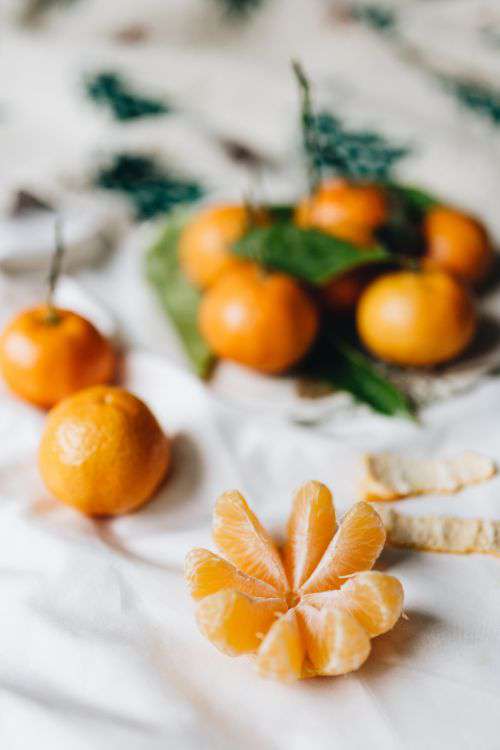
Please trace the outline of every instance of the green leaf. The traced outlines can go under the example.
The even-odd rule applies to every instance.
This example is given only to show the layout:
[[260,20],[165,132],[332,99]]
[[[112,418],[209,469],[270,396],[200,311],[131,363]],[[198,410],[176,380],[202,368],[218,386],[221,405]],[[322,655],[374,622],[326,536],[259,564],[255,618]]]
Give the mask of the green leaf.
[[178,240],[186,219],[186,213],[171,217],[157,242],[148,251],[146,261],[148,278],[157,291],[161,304],[175,327],[196,373],[202,377],[207,377],[215,358],[198,330],[197,316],[201,295],[188,281],[180,268],[178,260]]
[[274,223],[275,222],[288,223],[292,222],[295,210],[295,206],[288,204],[273,204],[265,206],[265,210],[270,216]]
[[400,416],[410,418],[414,418],[414,410],[408,397],[379,372],[369,358],[353,346],[337,339],[323,337],[305,366],[307,375],[317,378],[329,383],[336,388],[351,393],[356,399],[369,405],[379,413],[389,416]]
[[436,206],[442,203],[437,196],[413,186],[404,185],[396,183],[388,183],[387,188],[394,198],[398,199],[405,204],[406,208],[415,212],[425,213]]
[[376,232],[376,236],[383,246],[396,254],[404,256],[419,256],[425,251],[425,239],[423,229],[423,224],[426,213],[440,202],[437,197],[415,187],[390,182],[385,184],[385,188],[388,195],[390,208],[387,220]]
[[279,270],[315,285],[322,285],[335,276],[362,265],[390,261],[392,257],[383,247],[364,248],[313,229],[303,229],[288,223],[279,223],[269,227],[253,229],[233,246],[233,251],[238,255],[259,263],[266,267]]

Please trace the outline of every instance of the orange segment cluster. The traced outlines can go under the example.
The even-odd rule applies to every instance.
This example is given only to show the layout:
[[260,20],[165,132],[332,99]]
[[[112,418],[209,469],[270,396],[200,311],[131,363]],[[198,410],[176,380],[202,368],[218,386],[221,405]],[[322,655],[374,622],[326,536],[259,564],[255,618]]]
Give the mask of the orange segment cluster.
[[389,575],[371,570],[384,545],[385,533],[381,519],[370,505],[361,501],[349,511],[338,528],[331,493],[325,485],[312,481],[301,486],[295,496],[287,530],[287,538],[282,557],[272,539],[238,491],[225,492],[217,501],[214,513],[214,540],[224,558],[204,549],[194,549],[187,556],[185,573],[191,595],[198,601],[197,620],[201,632],[222,652],[231,655],[254,654],[259,674],[287,681],[318,675],[339,675],[358,669],[370,654],[370,639],[391,629],[399,618],[403,604],[403,590],[399,581]]

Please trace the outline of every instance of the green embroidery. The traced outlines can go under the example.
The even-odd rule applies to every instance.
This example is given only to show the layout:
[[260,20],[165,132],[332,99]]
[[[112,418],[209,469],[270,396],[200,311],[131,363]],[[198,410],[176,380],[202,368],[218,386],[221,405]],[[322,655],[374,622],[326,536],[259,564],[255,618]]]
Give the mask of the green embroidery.
[[397,16],[394,10],[382,5],[374,4],[356,4],[350,10],[351,17],[355,20],[363,23],[378,32],[386,34],[391,33],[395,30],[397,23]]
[[223,11],[227,16],[235,18],[237,17],[241,18],[247,16],[263,4],[264,0],[216,0],[221,7]]
[[170,111],[169,107],[162,101],[141,96],[131,91],[121,77],[111,72],[104,72],[96,75],[86,81],[86,92],[91,99],[98,104],[109,107],[116,120],[124,121],[144,117],[161,115]]
[[110,166],[103,167],[95,177],[95,184],[101,188],[122,193],[130,200],[134,207],[138,219],[148,219],[160,214],[169,212],[175,205],[195,202],[202,196],[204,191],[201,186],[194,182],[185,181],[170,175],[151,158],[132,154],[122,153],[115,156]]
[[495,125],[500,125],[500,90],[492,87],[485,83],[475,81],[457,77],[443,76],[439,75],[438,79],[443,85],[457,100],[462,106],[489,120]]
[[349,130],[339,118],[322,111],[319,115],[309,117],[306,130],[313,128],[316,134],[315,139],[304,137],[304,146],[307,151],[313,145],[315,151],[313,155],[318,168],[328,168],[347,178],[363,180],[367,179],[384,180],[389,178],[396,163],[408,155],[411,151],[408,147],[391,144],[384,136],[369,130]]
[[29,0],[21,14],[20,19],[22,23],[29,25],[37,23],[45,13],[49,12],[52,8],[63,7],[74,3],[78,0]]

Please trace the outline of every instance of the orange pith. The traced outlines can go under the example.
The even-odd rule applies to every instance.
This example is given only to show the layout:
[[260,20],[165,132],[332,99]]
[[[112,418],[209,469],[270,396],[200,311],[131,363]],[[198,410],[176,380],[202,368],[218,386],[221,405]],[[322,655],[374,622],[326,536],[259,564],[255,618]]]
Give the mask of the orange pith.
[[240,493],[233,491],[224,493],[217,502],[214,515],[214,540],[227,560],[203,549],[192,550],[186,558],[186,577],[191,594],[198,602],[197,620],[201,631],[220,650],[231,655],[254,654],[259,674],[287,681],[310,676],[343,674],[358,669],[370,654],[370,639],[391,629],[401,614],[403,603],[402,585],[392,576],[370,570],[383,548],[386,534],[379,516],[369,504],[359,502],[349,511],[337,531],[331,493],[324,484],[310,481],[299,488],[295,495],[282,559],[270,536],[253,513]]

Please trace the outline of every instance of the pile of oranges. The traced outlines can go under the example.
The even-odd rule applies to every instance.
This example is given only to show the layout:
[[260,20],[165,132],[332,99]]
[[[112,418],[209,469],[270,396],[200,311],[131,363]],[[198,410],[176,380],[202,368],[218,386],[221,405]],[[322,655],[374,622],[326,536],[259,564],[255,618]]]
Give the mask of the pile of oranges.
[[[299,280],[237,257],[230,248],[250,229],[249,211],[245,206],[227,204],[205,209],[192,218],[182,233],[179,245],[180,264],[187,278],[203,292],[199,312],[199,330],[216,356],[236,362],[264,373],[282,373],[298,363],[312,346],[327,312],[328,326],[334,327],[349,315],[355,319],[358,336],[367,350],[380,359],[401,366],[433,366],[451,360],[463,352],[471,341],[476,330],[476,317],[473,291],[486,277],[492,265],[493,252],[486,230],[478,221],[462,212],[437,204],[425,213],[420,227],[425,247],[422,256],[390,271],[380,265],[358,267],[330,280],[320,291],[307,288]],[[385,187],[374,184],[363,184],[329,179],[321,183],[313,193],[299,202],[294,211],[293,221],[298,227],[316,230],[343,239],[365,250],[376,245],[376,234],[389,219],[390,203]],[[263,208],[252,219],[262,226],[272,221]]]

